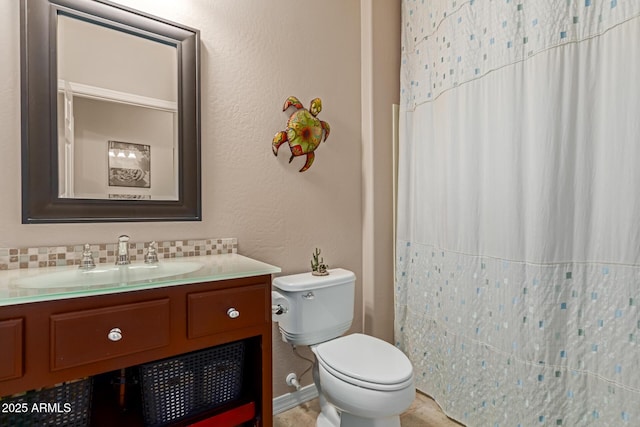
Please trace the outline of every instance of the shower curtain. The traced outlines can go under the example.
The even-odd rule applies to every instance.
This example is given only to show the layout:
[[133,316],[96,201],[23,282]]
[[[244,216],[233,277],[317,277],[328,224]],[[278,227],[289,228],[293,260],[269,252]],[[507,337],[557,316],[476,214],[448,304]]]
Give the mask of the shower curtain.
[[418,389],[434,397],[448,415],[470,426],[640,426],[640,0],[403,0],[400,127],[396,260],[396,341],[413,363]]

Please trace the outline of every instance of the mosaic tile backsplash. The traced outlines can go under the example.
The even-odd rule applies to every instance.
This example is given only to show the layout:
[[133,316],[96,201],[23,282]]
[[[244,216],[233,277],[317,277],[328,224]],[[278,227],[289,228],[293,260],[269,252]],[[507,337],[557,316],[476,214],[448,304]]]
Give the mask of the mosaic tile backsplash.
[[[85,245],[79,245],[21,248],[0,248],[0,270],[75,265],[79,265]],[[160,259],[233,253],[237,253],[237,238],[207,238],[203,239],[157,241],[157,252]],[[91,250],[96,263],[114,263],[116,259],[117,242],[108,243],[91,244]],[[131,261],[142,261],[150,242],[129,242],[129,250]]]

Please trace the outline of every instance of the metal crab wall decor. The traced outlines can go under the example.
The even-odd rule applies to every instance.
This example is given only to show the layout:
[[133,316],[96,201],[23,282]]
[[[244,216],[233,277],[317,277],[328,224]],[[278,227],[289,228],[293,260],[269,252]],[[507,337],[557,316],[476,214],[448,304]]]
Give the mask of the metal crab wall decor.
[[315,158],[315,151],[323,140],[325,141],[329,135],[330,131],[329,123],[320,120],[316,117],[320,112],[322,108],[322,102],[320,98],[316,98],[311,101],[309,110],[305,109],[297,97],[291,96],[284,102],[283,111],[286,111],[289,107],[293,106],[297,109],[291,115],[288,120],[286,129],[277,133],[273,138],[272,147],[273,154],[277,156],[279,147],[285,142],[288,142],[292,154],[289,160],[289,164],[294,157],[306,155],[306,162],[299,172],[303,172],[309,169]]

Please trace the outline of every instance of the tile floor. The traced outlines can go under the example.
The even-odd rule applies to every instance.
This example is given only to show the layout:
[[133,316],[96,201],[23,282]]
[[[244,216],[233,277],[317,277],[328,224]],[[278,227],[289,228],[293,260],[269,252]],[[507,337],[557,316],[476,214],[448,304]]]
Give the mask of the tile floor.
[[[433,399],[421,393],[417,392],[415,401],[407,411],[401,415],[401,423],[402,427],[460,427],[460,424],[448,418],[442,411]],[[295,408],[274,416],[273,427],[315,427],[315,420],[319,411],[318,399],[314,399]]]

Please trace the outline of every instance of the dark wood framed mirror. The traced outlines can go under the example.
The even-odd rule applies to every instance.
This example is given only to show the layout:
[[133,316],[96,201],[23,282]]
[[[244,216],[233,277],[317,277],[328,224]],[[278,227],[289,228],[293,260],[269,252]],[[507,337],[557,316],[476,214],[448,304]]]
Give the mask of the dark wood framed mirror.
[[199,31],[104,0],[21,0],[22,223],[39,223],[153,221],[201,221]]

